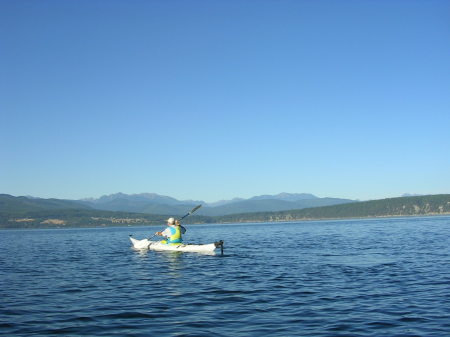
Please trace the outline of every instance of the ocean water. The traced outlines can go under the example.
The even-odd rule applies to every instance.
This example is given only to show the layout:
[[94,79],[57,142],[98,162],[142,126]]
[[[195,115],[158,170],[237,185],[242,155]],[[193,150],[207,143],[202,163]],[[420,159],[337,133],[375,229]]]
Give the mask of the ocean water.
[[225,254],[213,256],[193,253],[139,252],[130,248],[129,233],[138,238],[147,237],[163,227],[130,227],[99,229],[12,230],[0,231],[0,335],[11,336],[335,336],[450,336],[450,217],[428,217],[424,218],[396,218],[265,224],[189,225],[185,241],[208,243],[221,239],[225,241]]

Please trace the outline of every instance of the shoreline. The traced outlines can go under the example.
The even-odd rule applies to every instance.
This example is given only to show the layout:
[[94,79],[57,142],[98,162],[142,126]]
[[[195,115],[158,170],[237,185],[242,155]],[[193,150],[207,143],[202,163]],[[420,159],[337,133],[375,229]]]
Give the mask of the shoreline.
[[[267,224],[288,223],[303,222],[326,221],[364,220],[373,220],[390,218],[394,219],[405,218],[416,218],[439,217],[446,217],[450,216],[450,212],[443,213],[435,213],[411,215],[387,215],[377,216],[355,217],[329,218],[308,218],[284,220],[260,221],[251,221],[229,222],[194,223],[186,224],[186,226],[215,225],[261,224],[265,223]],[[135,224],[126,226],[122,225],[114,225],[84,226],[61,226],[55,227],[45,226],[37,228],[27,227],[14,227],[4,228],[0,227],[0,231],[3,230],[43,230],[56,229],[60,230],[67,229],[98,229],[117,228],[140,227],[160,227],[165,225],[163,224]]]

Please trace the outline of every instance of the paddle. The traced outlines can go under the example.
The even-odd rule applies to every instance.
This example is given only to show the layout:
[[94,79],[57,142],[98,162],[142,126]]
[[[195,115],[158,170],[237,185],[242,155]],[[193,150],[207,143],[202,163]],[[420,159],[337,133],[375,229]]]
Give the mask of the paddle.
[[[180,221],[193,213],[201,207],[202,205],[200,204],[195,207],[190,211],[180,218],[175,221]],[[156,234],[155,234],[148,239],[149,240],[156,236]],[[181,224],[180,227],[186,231],[186,230]]]
[[190,215],[200,208],[203,205],[199,204],[201,205],[198,205],[195,207],[189,212],[183,216],[181,218],[177,219],[179,221]]

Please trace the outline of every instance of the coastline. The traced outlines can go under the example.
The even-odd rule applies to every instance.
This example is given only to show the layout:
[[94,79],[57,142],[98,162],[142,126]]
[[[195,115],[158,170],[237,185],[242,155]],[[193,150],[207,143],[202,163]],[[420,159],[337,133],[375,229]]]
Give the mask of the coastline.
[[[391,219],[412,218],[421,218],[444,217],[450,217],[450,212],[444,213],[435,213],[411,215],[393,215],[371,216],[362,217],[322,218],[308,218],[284,220],[260,221],[253,221],[227,222],[207,222],[189,223],[188,226],[215,225],[231,225],[248,224],[248,225],[255,224],[278,224],[285,223],[308,222],[330,221],[363,220]],[[115,224],[117,225],[100,225],[94,226],[90,225],[84,226],[70,226],[72,225],[57,226],[21,227],[0,227],[0,231],[14,230],[43,230],[56,229],[60,230],[69,229],[97,229],[139,227],[159,227],[163,226],[163,223],[159,224],[140,224],[136,223],[131,225]]]

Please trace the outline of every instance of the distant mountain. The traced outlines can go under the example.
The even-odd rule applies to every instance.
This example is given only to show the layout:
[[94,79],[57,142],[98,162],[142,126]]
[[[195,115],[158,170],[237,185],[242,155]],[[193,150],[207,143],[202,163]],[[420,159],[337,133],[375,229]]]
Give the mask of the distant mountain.
[[117,194],[106,195],[96,199],[93,198],[80,200],[83,204],[88,205],[96,209],[112,211],[137,212],[140,213],[163,214],[180,214],[193,205],[205,203],[202,201],[180,201],[174,198],[153,193],[134,194],[130,195],[122,193],[115,193]]
[[129,195],[121,193],[104,196],[97,199],[82,199],[84,204],[100,210],[144,213],[149,214],[167,214],[176,216],[186,213],[189,209],[198,204],[204,205],[198,212],[199,215],[212,216],[218,216],[239,213],[261,212],[289,210],[340,204],[354,201],[349,199],[327,198],[319,198],[311,194],[282,193],[275,195],[266,195],[256,196],[248,199],[236,198],[229,200],[224,200],[214,203],[206,203],[202,201],[180,201],[174,198],[153,193],[146,193]]
[[230,200],[222,200],[215,202],[210,203],[206,203],[206,206],[211,207],[221,206],[242,201],[246,200],[243,198],[234,198]]
[[265,195],[255,196],[248,199],[240,198],[234,198],[230,200],[223,200],[216,202],[211,203],[207,203],[206,206],[211,207],[223,206],[229,204],[246,201],[247,200],[275,200],[292,201],[296,201],[310,199],[316,199],[319,198],[311,194],[301,193],[302,194],[292,193],[281,193],[276,195]]
[[423,196],[423,194],[417,194],[406,193],[402,194],[402,197],[406,197],[417,196]]
[[137,203],[146,202],[151,202],[157,204],[172,205],[181,203],[177,199],[167,196],[159,195],[155,193],[151,193],[131,194],[132,195],[121,193],[115,193],[117,194],[105,195],[97,199],[91,198],[81,200],[94,204],[101,205],[106,204],[120,200],[127,200],[127,202],[133,202]]
[[204,207],[199,214],[210,216],[214,216],[231,214],[236,213],[243,213],[271,211],[284,210],[293,209],[294,205],[292,203],[280,200],[270,199],[254,200],[248,199],[250,200],[245,200],[214,207]]
[[202,215],[213,216],[219,216],[240,213],[269,212],[290,210],[324,206],[355,202],[355,200],[331,198],[316,198],[314,199],[302,199],[295,201],[289,201],[277,199],[267,199],[269,198],[256,199],[252,198],[245,200],[214,207],[203,207],[198,213]]
[[268,199],[275,200],[293,201],[292,202],[303,200],[314,199],[318,199],[318,197],[311,194],[301,193],[300,194],[296,193],[279,193],[281,194],[273,195],[266,195],[256,196],[249,199],[252,200],[266,200]]
[[76,201],[56,199],[51,199],[33,198],[21,196],[17,197],[5,194],[0,194],[0,212],[4,212],[17,213],[33,211],[50,210],[73,209],[92,209],[90,206],[81,204]]

